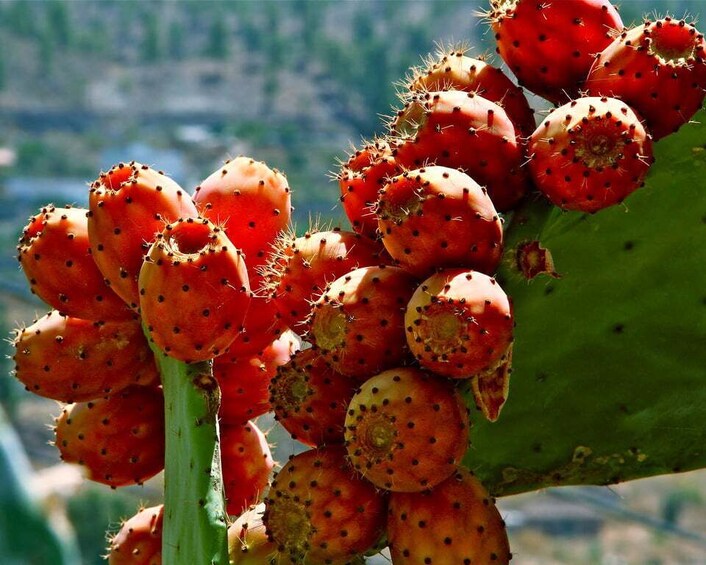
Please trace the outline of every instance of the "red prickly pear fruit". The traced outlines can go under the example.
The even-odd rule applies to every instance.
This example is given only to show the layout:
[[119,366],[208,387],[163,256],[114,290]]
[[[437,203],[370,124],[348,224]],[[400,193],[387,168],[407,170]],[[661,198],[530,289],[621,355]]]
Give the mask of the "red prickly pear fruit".
[[402,167],[396,162],[393,149],[387,140],[380,139],[366,145],[351,156],[347,163],[343,164],[337,178],[341,194],[340,200],[354,232],[373,239],[377,238],[377,220],[374,213],[374,208],[378,193],[389,177],[395,176],[403,172]]
[[398,163],[407,169],[413,169],[432,164],[463,170],[479,184],[487,189],[496,209],[502,212],[512,209],[528,191],[529,183],[525,168],[524,148],[519,136],[520,132],[512,122],[502,107],[472,92],[451,91],[426,92],[411,96],[405,107],[397,113],[396,121],[392,125],[394,133],[400,135],[395,158]]
[[269,445],[265,435],[252,421],[237,425],[221,425],[220,432],[221,457],[223,478],[228,513],[232,515],[238,515],[251,505],[257,503],[264,494],[274,465]]
[[275,413],[275,418],[296,440],[311,446],[340,443],[344,442],[344,425],[348,404],[357,386],[353,380],[334,371],[314,349],[299,351],[286,365],[280,366],[270,385],[270,403]]
[[99,177],[91,186],[89,195],[88,233],[93,258],[111,288],[136,312],[139,306],[138,278],[144,255],[159,232],[163,230],[165,225],[183,217],[197,216],[196,208],[190,197],[175,181],[145,165],[132,162],[128,164],[120,163]]
[[31,291],[52,307],[69,316],[98,321],[132,319],[135,315],[124,302],[106,283],[93,258],[89,243],[86,209],[69,207],[61,209],[49,205],[31,219],[24,229],[18,245],[18,259],[29,282]]
[[152,353],[138,321],[115,321],[102,323],[64,316],[57,311],[52,311],[28,327],[17,331],[14,341],[15,353],[13,358],[15,365],[15,375],[29,391],[41,396],[65,402],[84,402],[117,393],[131,385],[150,385],[159,383],[159,376]]
[[286,560],[281,560],[276,544],[269,540],[261,517],[266,507],[262,503],[243,512],[228,528],[229,565],[292,565]]
[[293,332],[288,331],[258,354],[233,358],[231,352],[216,358],[213,363],[213,372],[221,391],[221,403],[219,409],[219,419],[222,424],[238,425],[271,411],[269,387],[271,381],[279,367],[288,363],[291,357],[300,348],[300,340]]
[[162,538],[164,505],[159,505],[153,507],[140,509],[136,514],[124,522],[120,529],[110,541],[109,552],[107,559],[109,565],[162,565]]
[[384,137],[376,137],[370,141],[363,140],[361,148],[355,148],[349,153],[347,161],[341,163],[348,169],[354,172],[360,172],[372,164],[382,155],[388,155],[392,154],[389,140]]
[[387,512],[387,497],[377,492],[372,484],[356,476],[345,460],[345,449],[341,446],[327,446],[302,453],[291,458],[275,477],[265,502],[266,508],[263,518],[270,540],[274,542],[282,554],[297,564],[339,563],[339,560],[349,560],[373,547],[382,536]]
[[484,564],[507,565],[512,558],[505,524],[492,498],[475,476],[460,466],[453,475],[433,489],[417,493],[392,493],[390,497],[387,532],[392,560],[395,565],[419,565],[423,563]]
[[228,358],[234,360],[243,357],[256,355],[287,332],[288,328],[278,313],[277,306],[271,294],[266,288],[266,282],[260,274],[252,274],[252,269],[248,268],[250,272],[250,287],[253,293],[249,307],[246,312],[241,329],[236,338],[231,344],[228,353]]
[[[230,565],[317,565],[317,563],[307,559],[295,562],[286,555],[279,552],[277,545],[269,539],[262,518],[265,508],[264,503],[251,508],[238,517],[228,530],[229,558]],[[361,555],[348,559],[325,560],[326,565],[365,565],[365,558]]]
[[112,396],[92,401],[67,405],[57,419],[55,431],[55,443],[64,462],[77,464],[82,466],[88,479],[114,487],[141,484],[162,470],[164,466],[164,398],[160,388],[137,386],[125,389]]
[[587,97],[575,100],[553,111],[535,131],[529,142],[530,170],[536,186],[552,203],[564,209],[592,213],[621,202],[634,191],[642,185],[653,160],[652,139],[633,110],[626,103],[610,98]]
[[229,239],[245,254],[250,275],[252,276],[257,268],[265,263],[270,244],[274,242],[279,233],[287,228],[291,215],[291,198],[290,189],[286,178],[281,172],[269,168],[266,164],[247,157],[240,156],[228,161],[221,167],[202,182],[195,190],[193,198],[202,216],[223,227]]
[[523,137],[529,137],[536,127],[534,112],[530,107],[522,89],[513,83],[502,70],[489,64],[484,60],[472,58],[465,55],[465,50],[457,48],[439,51],[436,56],[429,59],[424,67],[413,69],[413,74],[407,85],[408,90],[412,92],[458,90],[475,93],[503,107],[509,117]]
[[140,308],[144,322],[152,340],[167,355],[188,363],[208,360],[225,352],[241,330],[251,299],[248,276],[242,255],[227,238],[223,230],[203,218],[187,218],[171,223],[159,234],[145,259],[139,278]]
[[327,284],[354,269],[361,267],[375,265],[385,262],[381,256],[385,251],[380,244],[352,232],[334,229],[321,231],[312,230],[299,238],[289,234],[279,238],[270,257],[266,271],[267,282],[283,322],[299,333],[306,331],[306,320],[309,315],[312,303],[325,291]]
[[404,309],[418,284],[412,275],[397,267],[379,266],[359,268],[335,280],[313,306],[308,324],[310,328],[309,337],[322,356],[338,372],[361,381],[385,369],[399,365],[405,359],[407,352],[404,336]]
[[600,53],[592,68],[585,85],[586,93],[591,96],[608,96],[621,99],[632,107],[644,118],[649,131],[656,141],[675,132],[701,108],[706,94],[706,42],[703,34],[696,29],[693,23],[667,17],[654,21],[645,21],[643,25],[625,31]]
[[495,370],[504,359],[513,340],[513,316],[511,302],[496,280],[480,272],[458,269],[448,269],[434,274],[421,283],[408,304],[405,316],[408,346],[422,367],[441,375],[453,378],[465,378]]
[[421,169],[411,170],[391,179],[381,191],[376,208],[376,213],[383,244],[388,252],[401,267],[419,277],[425,277],[439,268],[463,266],[491,274],[495,272],[501,258],[503,247],[503,232],[502,223],[488,194],[471,177],[456,169],[438,166],[430,166]]
[[397,492],[415,492],[431,488],[451,475],[464,456],[469,444],[469,424],[467,410],[460,395],[447,380],[434,376],[414,367],[405,367],[385,371],[363,383],[351,400],[345,422],[346,428],[345,439],[350,462],[362,476],[380,488]]
[[612,35],[623,28],[623,23],[615,7],[607,0],[580,0],[548,2],[538,2],[534,0],[491,0],[491,8],[488,16],[497,42],[497,51],[517,78],[520,84],[535,93],[555,103],[562,103],[577,97],[597,54],[612,42]]

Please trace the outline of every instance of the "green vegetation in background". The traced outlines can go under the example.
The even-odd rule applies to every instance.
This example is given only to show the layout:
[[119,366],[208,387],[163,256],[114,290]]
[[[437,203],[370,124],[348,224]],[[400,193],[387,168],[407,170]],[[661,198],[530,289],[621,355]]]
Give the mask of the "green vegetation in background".
[[[279,95],[281,71],[299,66],[305,73],[318,66],[337,84],[338,119],[369,137],[379,129],[378,114],[387,113],[394,100],[394,83],[410,65],[418,63],[420,55],[432,49],[438,30],[422,21],[401,25],[399,18],[406,17],[400,2],[373,2],[341,6],[329,1],[300,0],[296,2],[183,2],[175,3],[104,0],[99,2],[68,2],[57,0],[34,2],[15,0],[0,6],[0,20],[7,51],[16,52],[19,45],[32,46],[38,74],[34,88],[45,89],[52,101],[79,105],[83,103],[83,91],[70,96],[65,84],[84,84],[87,77],[114,62],[133,67],[170,61],[214,60],[224,62],[237,53],[246,53],[264,75],[262,115],[270,114],[272,101]],[[432,10],[437,19],[458,6],[457,2],[435,2]],[[66,58],[71,53],[81,58],[80,65],[65,65]],[[352,10],[350,22],[338,20],[341,10]],[[399,42],[389,42],[389,29],[399,34]],[[352,105],[371,109],[364,114],[350,110]],[[52,77],[59,82],[58,88],[46,81]]]
[[231,48],[231,44],[229,40],[230,32],[228,25],[227,20],[223,18],[222,14],[215,14],[211,22],[208,37],[208,42],[203,55],[209,58],[224,61],[230,53]]
[[162,55],[162,44],[160,35],[161,25],[158,21],[157,14],[151,12],[146,14],[142,20],[143,24],[143,37],[141,47],[141,57],[144,62],[149,63],[153,63],[161,59]]
[[52,0],[47,2],[46,11],[46,16],[48,27],[54,44],[61,48],[69,48],[72,44],[73,35],[74,31],[70,20],[69,9],[69,3],[59,0]]
[[[0,49],[0,92],[5,89],[7,83],[7,79],[6,72],[7,74],[6,65],[6,54],[4,50]],[[0,38],[1,41],[1,35]]]
[[8,420],[1,405],[0,407],[0,483],[3,487],[0,491],[0,556],[4,565],[50,564],[55,565],[78,565],[79,559],[78,548],[70,532],[63,532],[51,520],[34,493],[30,489],[28,481],[34,474],[18,436]]
[[108,545],[107,535],[114,534],[119,530],[122,521],[134,515],[141,504],[147,507],[160,503],[156,501],[146,501],[136,489],[122,489],[114,490],[86,481],[77,495],[68,498],[68,515],[76,533],[77,539],[83,558],[83,565],[105,565],[106,549]]

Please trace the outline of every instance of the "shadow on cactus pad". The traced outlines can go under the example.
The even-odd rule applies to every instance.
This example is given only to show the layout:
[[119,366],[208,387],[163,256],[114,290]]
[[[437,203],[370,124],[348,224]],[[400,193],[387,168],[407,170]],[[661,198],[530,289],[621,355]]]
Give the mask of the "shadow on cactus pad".
[[[695,116],[699,124],[691,124],[655,145],[656,161],[645,186],[628,198],[624,206],[615,206],[591,216],[552,208],[537,199],[517,212],[509,225],[506,257],[499,278],[514,301],[517,324],[514,352],[514,367],[508,401],[498,421],[490,424],[477,414],[465,463],[494,495],[506,495],[554,485],[579,484],[609,484],[647,476],[706,468],[706,210],[706,111]],[[515,264],[516,245],[536,239],[551,252],[559,279],[541,275],[529,281],[521,276]]]

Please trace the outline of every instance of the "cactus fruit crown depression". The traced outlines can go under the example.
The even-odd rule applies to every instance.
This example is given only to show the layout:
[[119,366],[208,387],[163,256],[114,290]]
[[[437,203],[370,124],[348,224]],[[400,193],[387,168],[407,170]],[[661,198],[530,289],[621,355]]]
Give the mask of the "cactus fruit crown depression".
[[[216,488],[193,509],[174,509],[170,503],[140,510],[111,537],[108,559],[111,564],[195,563],[270,564],[354,564],[387,546],[394,564],[507,563],[511,558],[505,525],[486,486],[472,472],[474,425],[498,421],[509,394],[515,341],[515,307],[496,274],[507,267],[525,278],[561,276],[549,249],[536,239],[515,240],[508,227],[527,207],[548,205],[592,215],[622,203],[641,187],[655,160],[653,143],[679,130],[702,107],[706,86],[706,42],[692,22],[664,17],[625,27],[616,8],[606,0],[553,1],[492,0],[485,15],[495,37],[498,53],[518,83],[488,61],[474,58],[463,48],[440,49],[402,83],[399,107],[383,133],[354,151],[335,174],[349,227],[312,226],[303,236],[290,231],[291,193],[285,174],[243,155],[227,161],[190,193],[163,173],[137,162],[117,164],[90,185],[88,208],[46,206],[30,219],[18,243],[18,258],[32,291],[53,310],[15,333],[15,375],[31,392],[65,403],[55,425],[55,443],[64,461],[82,466],[88,479],[114,487],[143,483],[165,466],[165,430],[195,425],[206,431],[201,459],[177,451],[167,462],[190,486]],[[253,420],[271,410],[288,433],[311,449],[290,458],[272,479],[274,463],[267,438]],[[219,392],[198,414],[178,419],[168,366],[178,367],[186,387]],[[212,550],[208,556],[175,541],[175,533],[188,528]],[[528,104],[525,89],[549,101],[555,107],[538,117]]]

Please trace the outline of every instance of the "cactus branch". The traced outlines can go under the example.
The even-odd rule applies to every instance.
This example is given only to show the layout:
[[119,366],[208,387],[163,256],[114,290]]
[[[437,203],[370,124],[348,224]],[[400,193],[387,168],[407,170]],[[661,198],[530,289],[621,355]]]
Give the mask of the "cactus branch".
[[[464,460],[494,495],[510,494],[554,485],[585,484],[603,485],[655,475],[706,467],[703,422],[706,415],[706,391],[703,368],[706,364],[706,297],[702,283],[706,278],[706,248],[703,244],[706,204],[703,176],[706,165],[704,112],[697,116],[701,124],[686,127],[655,145],[656,162],[644,187],[631,196],[624,204],[590,215],[552,210],[539,199],[516,211],[508,231],[507,257],[499,276],[504,289],[514,298],[516,327],[510,395],[498,421],[491,424],[476,416],[471,448]],[[542,275],[527,281],[515,266],[515,244],[534,239],[551,252],[558,277]]]
[[166,426],[165,485],[165,506],[162,559],[166,564],[199,563],[214,565],[228,565],[227,539],[227,519],[220,462],[219,435],[217,421],[217,413],[220,402],[220,392],[209,363],[186,364],[166,356],[155,349],[164,389]]

